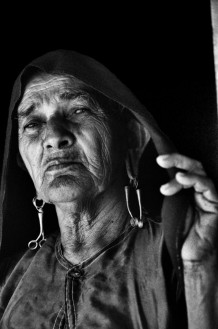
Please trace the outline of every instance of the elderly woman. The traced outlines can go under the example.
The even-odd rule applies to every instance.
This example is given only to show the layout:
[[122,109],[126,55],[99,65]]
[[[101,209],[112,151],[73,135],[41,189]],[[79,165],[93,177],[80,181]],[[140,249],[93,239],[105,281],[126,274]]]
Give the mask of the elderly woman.
[[[218,323],[218,274],[217,257],[218,197],[215,188],[199,162],[176,153],[175,149],[158,127],[151,116],[130,91],[111,73],[99,63],[88,57],[74,52],[61,50],[49,53],[37,59],[25,68],[15,83],[11,102],[3,168],[1,196],[2,212],[2,238],[1,295],[0,303],[1,315],[1,328],[114,328],[179,328],[180,318],[177,324],[171,282],[172,276],[168,254],[172,257],[180,282],[182,273],[189,328],[215,328]],[[159,155],[156,160],[160,166],[167,169],[170,175],[170,182],[161,186],[161,193],[167,196],[164,203],[163,224],[149,217],[147,211],[142,208],[141,192],[138,186],[140,182],[139,163],[150,137]],[[20,238],[19,229],[27,221],[30,228],[34,220],[25,209],[25,203],[19,205],[19,200],[30,192],[26,172],[27,170],[34,184],[36,196],[33,200],[39,219],[40,233],[36,239],[30,237],[29,250],[20,251],[5,258],[6,253],[13,250],[4,235],[9,235],[14,224]],[[43,222],[43,212],[45,203],[54,205],[58,221],[58,230],[44,237]],[[190,195],[183,190],[193,187],[194,207],[190,201]],[[50,215],[50,221],[55,223],[55,214]]]

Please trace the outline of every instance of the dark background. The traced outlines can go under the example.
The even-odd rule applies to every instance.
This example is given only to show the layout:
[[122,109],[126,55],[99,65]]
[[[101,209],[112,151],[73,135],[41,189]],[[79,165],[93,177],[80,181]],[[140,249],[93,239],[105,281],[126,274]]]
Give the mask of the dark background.
[[215,100],[215,84],[213,60],[210,9],[210,1],[149,1],[129,3],[115,3],[103,2],[97,6],[74,2],[69,3],[63,2],[51,3],[46,10],[45,3],[30,2],[23,8],[11,6],[7,11],[2,11],[1,44],[1,93],[1,112],[0,149],[3,150],[7,114],[12,86],[16,77],[24,66],[33,59],[48,51],[60,48],[72,49],[93,57],[103,63],[112,71],[131,89],[153,114],[161,127],[175,143],[180,151],[203,161],[210,175],[217,179],[217,151],[218,147],[217,134],[217,116]]

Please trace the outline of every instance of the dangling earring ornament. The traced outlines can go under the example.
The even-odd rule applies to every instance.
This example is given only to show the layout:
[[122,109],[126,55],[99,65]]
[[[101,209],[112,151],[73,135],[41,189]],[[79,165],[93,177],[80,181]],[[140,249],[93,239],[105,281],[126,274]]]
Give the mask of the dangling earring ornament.
[[28,248],[32,250],[36,249],[39,246],[41,248],[43,243],[46,241],[45,236],[44,238],[43,221],[43,208],[45,204],[45,203],[42,199],[42,203],[39,207],[39,205],[37,205],[37,197],[34,197],[32,201],[34,205],[38,212],[39,223],[40,227],[40,232],[36,240],[31,240],[28,244]]
[[[127,209],[131,218],[130,220],[130,224],[134,227],[137,226],[140,228],[144,227],[143,226],[143,218],[142,211],[141,196],[141,192],[139,188],[138,187],[138,182],[136,178],[132,178],[134,179],[130,179],[130,186],[125,186],[125,193]],[[130,209],[129,199],[130,197],[130,191],[131,185],[135,191],[136,192],[139,209],[139,218],[133,216],[133,215]]]

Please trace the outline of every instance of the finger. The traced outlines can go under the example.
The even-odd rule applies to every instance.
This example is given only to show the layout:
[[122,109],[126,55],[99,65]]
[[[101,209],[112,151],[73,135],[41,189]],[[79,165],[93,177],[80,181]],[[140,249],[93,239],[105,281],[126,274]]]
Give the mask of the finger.
[[213,213],[218,214],[218,203],[216,202],[212,202],[205,198],[203,194],[201,193],[195,193],[195,201],[197,206],[205,212],[209,213]]
[[173,153],[171,154],[167,154],[158,156],[156,160],[159,165],[164,168],[170,168],[174,167],[196,173],[197,174],[201,175],[206,176],[206,174],[202,165],[200,161],[195,160],[183,155],[177,153]]
[[202,193],[205,198],[209,201],[214,202],[218,202],[218,195],[214,185],[212,181],[207,177],[202,176],[193,174],[179,172],[179,173],[176,174],[175,178],[178,183],[184,188],[188,188],[193,187],[196,192],[201,193]]
[[173,195],[180,191],[183,187],[180,183],[178,183],[176,179],[174,179],[172,180],[166,184],[165,184],[160,187],[160,191],[163,195],[168,196]]

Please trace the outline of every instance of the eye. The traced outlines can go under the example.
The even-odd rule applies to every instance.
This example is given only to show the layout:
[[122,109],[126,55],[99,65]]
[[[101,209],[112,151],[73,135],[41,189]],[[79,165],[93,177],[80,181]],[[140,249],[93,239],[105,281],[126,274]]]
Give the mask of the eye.
[[41,127],[42,123],[43,122],[32,121],[30,122],[24,126],[24,130],[27,131],[33,131],[37,130]]
[[80,114],[91,111],[87,108],[78,108],[74,110],[73,113],[76,114]]
[[89,108],[85,107],[72,107],[74,108],[70,108],[67,113],[65,113],[66,118],[71,119],[69,120],[77,119],[75,118],[81,119],[85,116],[89,114],[92,111]]

